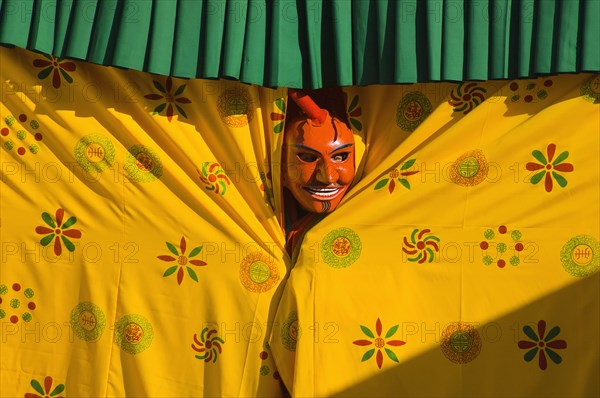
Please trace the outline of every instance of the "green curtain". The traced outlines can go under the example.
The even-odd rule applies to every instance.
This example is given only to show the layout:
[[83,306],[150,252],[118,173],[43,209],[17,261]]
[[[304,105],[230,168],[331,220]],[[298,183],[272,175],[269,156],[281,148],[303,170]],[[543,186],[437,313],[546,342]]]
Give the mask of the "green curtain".
[[600,71],[600,1],[596,0],[297,0],[68,0],[0,0],[0,44],[17,46],[62,57],[186,78],[231,78],[258,85],[315,88],[330,85],[352,85],[527,78],[548,74],[589,71]]

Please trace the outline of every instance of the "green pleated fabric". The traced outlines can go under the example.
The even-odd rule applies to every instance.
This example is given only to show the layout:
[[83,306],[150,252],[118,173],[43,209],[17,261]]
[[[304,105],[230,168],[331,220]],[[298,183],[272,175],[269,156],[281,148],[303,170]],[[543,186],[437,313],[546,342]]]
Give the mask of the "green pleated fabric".
[[600,0],[590,0],[261,0],[0,0],[0,44],[22,47],[56,56],[186,78],[231,78],[258,85],[315,88],[332,85],[355,85],[524,78],[557,73],[600,71]]

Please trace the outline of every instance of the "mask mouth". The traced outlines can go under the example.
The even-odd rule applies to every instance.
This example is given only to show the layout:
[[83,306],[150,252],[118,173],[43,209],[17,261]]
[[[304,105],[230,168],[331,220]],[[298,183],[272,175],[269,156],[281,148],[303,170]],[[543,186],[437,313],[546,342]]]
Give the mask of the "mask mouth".
[[310,187],[306,186],[302,188],[309,193],[313,198],[320,200],[329,200],[337,196],[342,190],[342,186],[330,186],[316,187],[312,186]]

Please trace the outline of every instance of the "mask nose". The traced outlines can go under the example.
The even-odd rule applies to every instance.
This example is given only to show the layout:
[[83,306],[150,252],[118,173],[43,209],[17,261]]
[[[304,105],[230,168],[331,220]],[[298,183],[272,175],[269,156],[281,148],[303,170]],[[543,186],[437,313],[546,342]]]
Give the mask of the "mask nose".
[[321,183],[328,185],[337,182],[339,178],[339,174],[335,166],[326,162],[324,162],[319,165],[316,175],[316,180]]

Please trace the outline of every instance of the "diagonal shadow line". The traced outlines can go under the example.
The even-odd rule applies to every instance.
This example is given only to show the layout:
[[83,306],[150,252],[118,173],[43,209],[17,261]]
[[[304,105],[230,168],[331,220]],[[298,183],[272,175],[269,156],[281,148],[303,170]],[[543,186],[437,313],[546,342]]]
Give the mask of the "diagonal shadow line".
[[[336,397],[550,397],[600,397],[600,340],[598,332],[600,328],[600,273],[595,273],[551,293],[512,312],[477,327],[482,342],[480,354],[469,363],[457,364],[445,358],[438,343],[436,349],[430,349],[391,368],[385,369],[374,376],[356,383],[332,395]],[[526,362],[523,357],[528,350],[518,348],[518,340],[530,340],[523,331],[523,325],[530,325],[534,331],[539,320],[545,320],[547,324],[546,332],[556,325],[560,326],[560,334],[554,338],[567,340],[567,349],[557,350],[563,361],[557,365],[549,359],[546,371],[539,368],[537,355],[531,362]],[[421,336],[421,343],[425,343],[423,337],[431,340],[431,330],[427,336]],[[567,323],[567,319],[577,318],[577,323]],[[401,349],[395,351],[401,361]],[[375,365],[369,361],[364,366]]]

